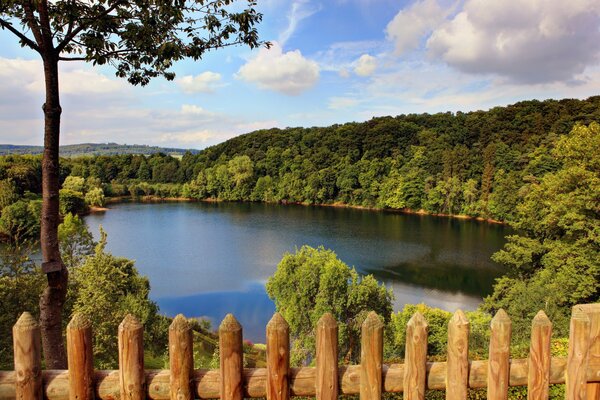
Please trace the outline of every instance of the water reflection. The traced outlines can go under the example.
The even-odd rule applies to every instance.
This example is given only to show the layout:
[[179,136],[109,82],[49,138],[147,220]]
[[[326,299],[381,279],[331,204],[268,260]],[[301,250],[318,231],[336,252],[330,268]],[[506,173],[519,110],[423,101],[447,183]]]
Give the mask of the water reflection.
[[160,204],[115,204],[107,213],[90,215],[85,219],[97,236],[97,225],[102,224],[108,235],[108,250],[117,255],[135,259],[137,268],[151,279],[151,298],[158,302],[163,312],[172,315],[181,312],[189,316],[207,316],[217,322],[228,312],[232,312],[243,322],[246,336],[253,340],[263,340],[265,324],[275,307],[264,292],[264,282],[274,271],[283,254],[305,244],[333,249],[344,262],[355,266],[360,273],[372,273],[393,289],[396,297],[395,309],[402,308],[403,304],[421,302],[451,310],[458,308],[473,309],[490,290],[493,279],[502,273],[501,269],[490,260],[490,255],[503,245],[506,229],[502,226],[470,221],[394,213],[320,207],[284,206],[257,204],[164,203]]

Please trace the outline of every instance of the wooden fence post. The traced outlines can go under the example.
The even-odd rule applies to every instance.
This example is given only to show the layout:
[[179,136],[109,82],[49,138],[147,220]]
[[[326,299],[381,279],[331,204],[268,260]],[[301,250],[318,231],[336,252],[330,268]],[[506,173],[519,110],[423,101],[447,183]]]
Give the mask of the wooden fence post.
[[93,363],[92,334],[91,321],[81,314],[75,314],[67,326],[67,349],[69,377],[69,400],[94,400],[94,385],[93,380],[94,370]]
[[569,345],[568,363],[566,373],[566,398],[569,400],[586,400],[587,396],[587,370],[589,357],[590,339],[590,319],[580,306],[573,307],[572,316],[570,322]]
[[317,324],[316,341],[316,400],[333,400],[337,399],[339,390],[338,375],[338,328],[337,323],[331,313],[325,313],[319,320]]
[[192,330],[184,315],[178,314],[169,327],[169,349],[170,371],[170,400],[193,400],[195,395],[193,387],[193,335]]
[[551,349],[552,323],[541,309],[535,317],[532,322],[530,352],[528,360],[528,400],[547,400],[549,395],[549,388],[551,361]]
[[15,370],[15,387],[16,399],[21,400],[43,400],[42,383],[41,352],[41,335],[40,328],[37,322],[30,313],[24,312],[13,327],[14,364]]
[[512,325],[509,317],[503,309],[500,309],[491,321],[491,333],[489,350],[488,371],[488,383],[487,400],[506,400],[508,396],[510,359],[510,345]]
[[[600,367],[600,304],[585,304],[577,306],[585,312],[590,320],[590,337],[589,360],[589,366]],[[600,383],[587,383],[587,400],[600,400]],[[596,378],[600,378],[600,376],[596,376]]]
[[221,377],[221,400],[243,400],[243,356],[242,327],[232,314],[227,314],[219,328],[220,373]]
[[145,400],[146,396],[145,383],[144,358],[143,341],[143,327],[137,319],[132,315],[128,314],[121,323],[118,328],[119,366],[120,400]]
[[383,322],[375,312],[371,311],[363,323],[361,331],[361,362],[360,385],[360,400],[380,400],[383,388],[382,375],[383,351]]
[[446,382],[446,400],[466,400],[468,393],[469,359],[468,360],[469,342],[469,322],[462,310],[457,310],[449,322],[448,329],[447,361]]
[[406,334],[405,366],[404,377],[404,391],[403,398],[406,400],[425,400],[427,357],[427,345],[428,325],[424,317],[420,312],[416,312],[407,323]]
[[267,325],[266,330],[266,349],[267,371],[267,389],[266,394],[267,400],[290,400],[289,376],[290,366],[289,326],[283,317],[279,313],[275,313]]

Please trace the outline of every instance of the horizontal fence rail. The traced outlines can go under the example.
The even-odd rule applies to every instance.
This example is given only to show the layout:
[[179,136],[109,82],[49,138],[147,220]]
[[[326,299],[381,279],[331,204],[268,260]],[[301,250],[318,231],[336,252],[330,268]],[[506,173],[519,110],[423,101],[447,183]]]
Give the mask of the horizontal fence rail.
[[133,316],[127,316],[118,328],[119,371],[94,371],[92,356],[92,326],[83,316],[75,316],[67,328],[68,371],[42,370],[39,326],[30,314],[24,313],[13,328],[15,371],[0,371],[0,400],[190,400],[195,398],[233,400],[264,397],[268,400],[289,400],[290,396],[315,396],[320,400],[332,400],[341,395],[360,395],[361,400],[379,400],[383,393],[404,393],[404,399],[422,400],[429,389],[445,390],[447,400],[466,400],[469,388],[487,388],[487,399],[507,399],[509,386],[528,386],[528,399],[548,399],[549,384],[566,384],[566,398],[570,400],[600,400],[600,304],[574,306],[570,326],[569,353],[567,358],[550,357],[552,324],[542,310],[533,318],[529,358],[525,359],[510,359],[511,320],[502,309],[492,319],[488,360],[468,360],[469,322],[462,311],[457,311],[449,322],[447,362],[427,362],[427,320],[418,312],[407,322],[405,364],[383,364],[383,323],[375,313],[370,313],[362,325],[360,365],[338,365],[338,326],[332,314],[325,314],[318,322],[316,328],[316,367],[289,368],[290,344],[288,323],[277,312],[266,327],[267,368],[243,368],[242,327],[232,315],[228,315],[219,327],[220,368],[216,370],[193,369],[193,354],[192,329],[183,316],[176,317],[169,329],[169,348],[170,370],[143,370],[143,327]]

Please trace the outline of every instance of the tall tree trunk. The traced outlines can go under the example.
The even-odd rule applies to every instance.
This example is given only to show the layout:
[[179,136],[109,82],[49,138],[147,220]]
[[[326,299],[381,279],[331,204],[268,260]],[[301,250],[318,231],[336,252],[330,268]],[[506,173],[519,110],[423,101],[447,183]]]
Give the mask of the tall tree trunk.
[[42,191],[43,197],[41,223],[41,246],[43,261],[46,265],[58,265],[61,269],[47,274],[48,285],[45,289],[40,299],[40,322],[42,333],[42,341],[47,369],[66,369],[66,355],[62,331],[62,314],[67,292],[68,272],[61,259],[58,238],[59,212],[59,141],[61,110],[59,94],[58,65],[58,56],[52,50],[43,57],[46,97],[43,107],[44,117],[44,150],[42,164]]

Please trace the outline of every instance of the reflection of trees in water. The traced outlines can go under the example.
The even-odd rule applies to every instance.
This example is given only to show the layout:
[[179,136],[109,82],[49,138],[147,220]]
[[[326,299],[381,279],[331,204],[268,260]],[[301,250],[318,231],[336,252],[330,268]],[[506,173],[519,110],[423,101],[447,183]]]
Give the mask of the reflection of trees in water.
[[448,264],[440,264],[437,260],[431,267],[427,267],[410,263],[403,263],[395,265],[378,267],[364,270],[367,273],[372,274],[379,280],[390,282],[397,282],[430,288],[450,292],[460,292],[473,295],[481,296],[485,296],[491,293],[492,287],[496,278],[502,275],[502,269],[483,268],[479,269],[465,267],[460,265]]

